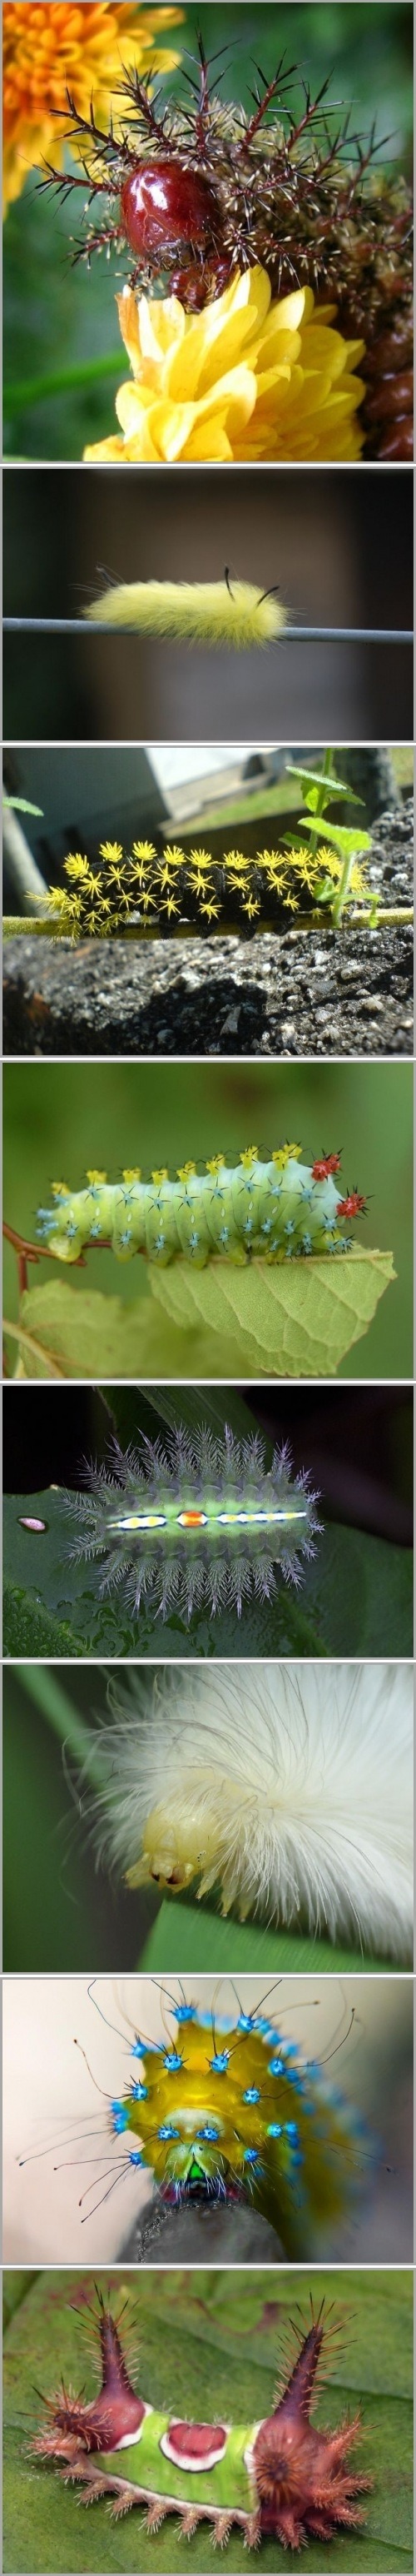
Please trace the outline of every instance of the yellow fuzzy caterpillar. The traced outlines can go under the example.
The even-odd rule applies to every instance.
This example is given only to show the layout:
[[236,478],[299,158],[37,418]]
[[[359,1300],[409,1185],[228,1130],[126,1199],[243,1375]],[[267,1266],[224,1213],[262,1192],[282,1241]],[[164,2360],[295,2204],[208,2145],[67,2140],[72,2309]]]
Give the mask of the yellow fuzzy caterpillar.
[[274,590],[261,594],[254,585],[242,581],[230,584],[226,576],[222,581],[201,583],[147,581],[111,586],[83,611],[86,617],[97,622],[106,622],[145,634],[170,637],[177,640],[211,646],[232,646],[237,650],[245,650],[274,641],[284,632],[286,613]]

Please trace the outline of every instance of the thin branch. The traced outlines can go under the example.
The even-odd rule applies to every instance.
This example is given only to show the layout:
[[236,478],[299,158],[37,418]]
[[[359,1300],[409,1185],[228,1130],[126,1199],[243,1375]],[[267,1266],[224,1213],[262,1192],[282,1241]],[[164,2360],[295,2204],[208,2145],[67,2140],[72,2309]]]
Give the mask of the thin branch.
[[[289,625],[285,630],[283,641],[285,645],[291,642],[335,643],[408,644],[413,644],[413,629],[359,628],[342,627],[334,628]],[[119,637],[138,636],[140,630],[126,627],[122,629],[110,620],[98,620],[94,630],[90,620],[82,618],[30,617],[6,617],[3,621],[4,632],[81,635],[110,633]],[[282,640],[279,636],[279,650]]]

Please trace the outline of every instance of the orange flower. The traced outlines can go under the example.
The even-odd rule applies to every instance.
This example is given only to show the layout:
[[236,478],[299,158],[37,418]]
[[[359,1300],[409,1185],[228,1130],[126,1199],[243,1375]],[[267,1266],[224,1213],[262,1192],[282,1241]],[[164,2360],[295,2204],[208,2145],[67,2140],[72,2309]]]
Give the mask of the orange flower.
[[78,112],[87,116],[92,94],[97,122],[107,125],[114,96],[126,60],[140,72],[150,64],[165,73],[177,62],[178,54],[155,40],[183,19],[183,8],[169,5],[142,10],[131,0],[89,0],[77,6],[63,0],[3,0],[4,126],[4,208],[21,193],[29,169],[51,153],[58,166],[62,162],[63,138],[57,110],[65,110],[67,85],[75,97]]

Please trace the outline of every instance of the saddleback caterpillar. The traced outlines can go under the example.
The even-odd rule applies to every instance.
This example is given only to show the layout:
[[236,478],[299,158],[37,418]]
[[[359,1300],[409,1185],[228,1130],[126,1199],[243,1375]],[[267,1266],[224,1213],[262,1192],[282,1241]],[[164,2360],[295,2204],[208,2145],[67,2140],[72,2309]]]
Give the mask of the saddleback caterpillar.
[[311,2541],[327,2543],[364,2525],[361,2496],[372,2487],[371,2477],[358,2473],[350,2458],[361,2432],[359,2412],[330,2431],[311,2421],[322,2369],[338,2331],[323,2304],[303,2330],[293,2325],[291,2354],[285,2358],[271,2413],[262,2419],[232,2426],[229,2421],[193,2422],[152,2404],[138,2393],[129,2374],[118,2321],[98,2289],[91,2314],[101,2362],[101,2387],[92,2401],[62,2386],[47,2404],[46,2420],[30,2446],[36,2458],[57,2465],[66,2483],[78,2483],[85,2504],[110,2496],[112,2519],[127,2513],[134,2504],[146,2507],[145,2532],[155,2534],[168,2515],[176,2516],[178,2537],[191,2540],[201,2524],[209,2525],[212,2544],[224,2547],[236,2525],[248,2551],[257,2549],[266,2537],[276,2537],[284,2548],[297,2551]]

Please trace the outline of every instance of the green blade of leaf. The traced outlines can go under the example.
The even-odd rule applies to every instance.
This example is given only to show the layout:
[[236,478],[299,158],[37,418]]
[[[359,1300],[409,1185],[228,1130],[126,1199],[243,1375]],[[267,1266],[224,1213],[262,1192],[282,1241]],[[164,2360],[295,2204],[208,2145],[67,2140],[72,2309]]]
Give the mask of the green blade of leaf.
[[[191,1326],[185,1304],[184,1314],[162,1322],[149,1293],[126,1306],[118,1296],[110,1297],[92,1289],[77,1290],[68,1280],[59,1277],[24,1292],[20,1304],[20,1321],[45,1353],[44,1359],[22,1349],[24,1372],[30,1379],[49,1377],[48,1357],[57,1361],[64,1377],[107,1380],[112,1377],[151,1379],[160,1376],[201,1378],[210,1373],[212,1342],[196,1312]],[[221,1375],[232,1374],[235,1351],[229,1327],[228,1342],[223,1338]]]
[[[343,858],[364,852],[371,849],[371,835],[361,828],[351,828],[326,822],[323,817],[319,815],[318,822],[318,830],[323,839],[334,845]],[[315,833],[317,829],[316,818],[312,819],[305,816],[302,820],[302,827]]]
[[30,1378],[48,1376],[55,1361],[65,1377],[96,1379],[169,1376],[180,1379],[263,1374],[293,1378],[334,1375],[341,1360],[368,1329],[382,1294],[395,1275],[392,1254],[353,1247],[345,1260],[327,1255],[270,1266],[255,1260],[243,1267],[212,1260],[202,1272],[183,1260],[161,1270],[149,1265],[150,1295],[126,1307],[118,1297],[108,1297],[90,1289],[79,1291],[60,1278],[26,1291],[21,1298],[20,1320],[45,1358],[21,1345],[25,1372]]
[[178,1659],[197,1654],[204,1658],[338,1656],[412,1657],[413,1649],[413,1553],[362,1531],[337,1525],[327,1528],[318,1542],[316,1559],[306,1570],[300,1596],[279,1582],[270,1604],[250,1599],[239,1622],[234,1610],[224,1610],[213,1620],[204,1612],[194,1613],[188,1625],[173,1611],[166,1622],[145,1613],[132,1622],[119,1589],[101,1601],[98,1596],[98,1575],[70,1558],[68,1525],[64,1523],[60,1493],[53,1489],[37,1498],[37,1507],[48,1527],[40,1541],[20,1526],[21,1516],[34,1514],[33,1491],[28,1497],[4,1497],[4,1650],[7,1655],[86,1656],[123,1656]]
[[37,816],[42,816],[43,809],[23,798],[18,796],[10,796],[3,792],[3,806],[5,810],[19,810]]
[[315,790],[325,787],[327,802],[334,796],[338,798],[343,796],[349,802],[363,803],[363,799],[357,795],[347,783],[338,779],[330,772],[326,775],[315,770],[309,770],[287,762],[285,775],[292,776],[300,781],[302,785],[310,786]]
[[323,1937],[315,1940],[295,1931],[274,1930],[255,1921],[241,1923],[229,1916],[225,1919],[205,1903],[199,1904],[192,1899],[165,1898],[162,1902],[139,1962],[140,1968],[170,1975],[176,1974],[179,1959],[181,1974],[209,1969],[211,1973],[227,1973],[236,1977],[246,1972],[272,1975],[332,1973],[386,1973],[386,1963],[345,1945],[335,1945]]
[[182,1318],[192,1331],[197,1317],[206,1332],[211,1327],[213,1339],[211,1369],[223,1374],[220,1358],[215,1362],[215,1335],[230,1337],[232,1323],[236,1334],[234,1368],[258,1378],[261,1372],[277,1377],[296,1378],[334,1376],[342,1359],[368,1329],[381,1296],[395,1275],[392,1253],[354,1249],[344,1258],[330,1255],[269,1266],[255,1259],[243,1269],[228,1263],[211,1262],[202,1272],[187,1264],[172,1264],[167,1270],[151,1270],[152,1293],[172,1321]]

